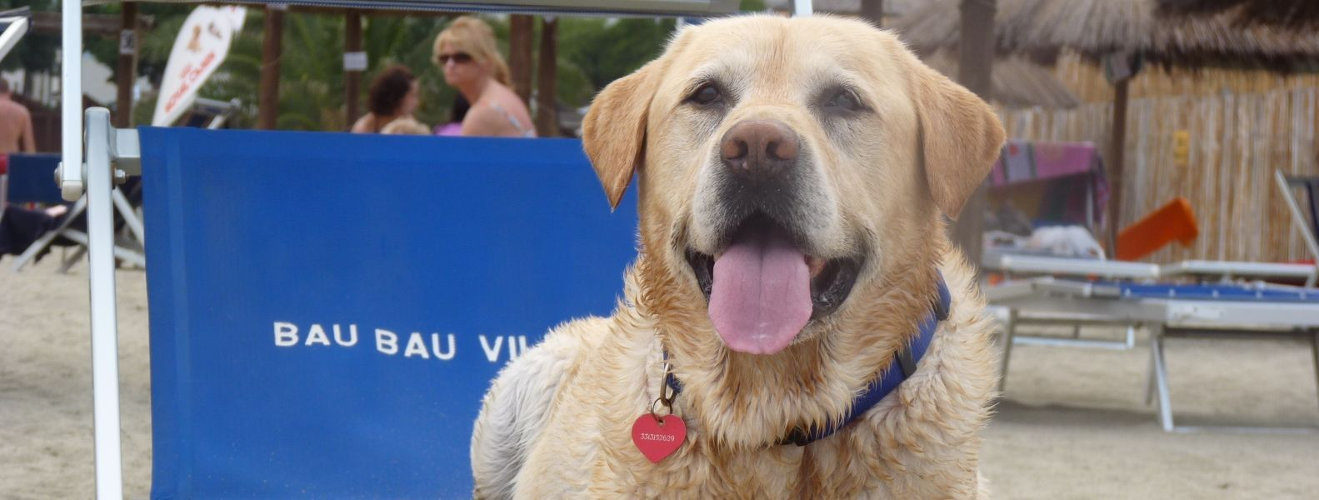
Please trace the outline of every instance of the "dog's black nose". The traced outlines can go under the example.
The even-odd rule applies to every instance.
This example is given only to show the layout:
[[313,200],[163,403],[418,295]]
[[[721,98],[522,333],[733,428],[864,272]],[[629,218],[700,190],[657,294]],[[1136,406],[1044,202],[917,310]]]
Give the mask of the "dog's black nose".
[[797,162],[799,147],[797,136],[786,124],[776,120],[757,119],[743,121],[735,125],[724,134],[720,147],[722,162],[729,171],[736,176],[748,179],[773,180],[783,177]]

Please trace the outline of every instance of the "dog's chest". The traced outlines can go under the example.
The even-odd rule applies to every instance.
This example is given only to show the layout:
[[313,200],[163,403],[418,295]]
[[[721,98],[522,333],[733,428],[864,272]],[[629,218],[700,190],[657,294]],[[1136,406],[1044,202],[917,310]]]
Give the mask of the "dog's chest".
[[958,498],[974,496],[975,480],[975,460],[963,453],[945,453],[902,445],[891,434],[864,425],[806,447],[786,445],[741,452],[714,449],[702,442],[689,443],[683,451],[655,465],[618,456],[619,461],[600,470],[614,472],[627,471],[619,477],[610,478],[615,484],[626,485],[617,492],[622,495],[658,498]]

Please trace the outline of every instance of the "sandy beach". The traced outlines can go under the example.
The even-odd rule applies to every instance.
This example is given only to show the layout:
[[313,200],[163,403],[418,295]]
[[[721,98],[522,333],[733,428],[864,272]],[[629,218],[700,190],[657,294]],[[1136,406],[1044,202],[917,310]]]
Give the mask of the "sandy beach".
[[[1004,396],[985,434],[981,465],[998,498],[1317,498],[1319,492],[1319,433],[1283,434],[1217,432],[1165,433],[1157,425],[1154,408],[1143,403],[1149,353],[1142,335],[1135,349],[1123,351],[1071,348],[1016,346]],[[0,498],[27,499],[91,498],[94,490],[87,264],[76,265],[69,274],[57,274],[55,258],[48,259],[18,274],[10,272],[11,258],[0,262]],[[1308,342],[1271,340],[1171,340],[1167,344],[1173,404],[1181,424],[1319,425],[1315,375]],[[150,488],[151,436],[146,284],[142,270],[117,271],[122,431],[125,491],[128,498],[146,498]],[[1120,330],[1087,329],[1085,336],[1118,338]]]

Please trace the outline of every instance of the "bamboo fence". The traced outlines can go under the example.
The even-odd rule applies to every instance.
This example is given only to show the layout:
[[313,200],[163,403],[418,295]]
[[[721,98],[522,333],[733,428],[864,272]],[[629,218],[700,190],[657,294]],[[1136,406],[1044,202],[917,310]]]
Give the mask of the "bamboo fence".
[[[1191,246],[1170,245],[1147,259],[1157,262],[1196,259],[1259,261],[1288,261],[1314,258],[1303,246],[1272,178],[1275,168],[1291,174],[1319,175],[1315,152],[1316,109],[1319,104],[1319,78],[1314,75],[1285,76],[1255,71],[1204,70],[1195,72],[1148,69],[1131,82],[1120,227],[1125,226],[1179,196],[1191,201],[1201,233]],[[1101,151],[1108,151],[1113,91],[1098,68],[1085,63],[1075,55],[1061,57],[1055,73],[1085,103],[1073,110],[1015,109],[1001,111],[1009,137],[1040,140],[1096,142]],[[1190,142],[1183,155],[1177,155],[1175,138],[1179,133]]]

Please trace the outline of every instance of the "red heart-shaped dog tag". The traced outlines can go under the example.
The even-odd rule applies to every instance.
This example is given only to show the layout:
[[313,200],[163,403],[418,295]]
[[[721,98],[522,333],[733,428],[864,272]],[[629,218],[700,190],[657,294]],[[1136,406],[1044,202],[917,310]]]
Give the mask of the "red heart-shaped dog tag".
[[638,418],[635,422],[632,429],[632,439],[639,450],[653,463],[657,463],[677,450],[685,442],[686,428],[685,423],[681,418],[671,414],[658,419],[652,414],[647,413]]

